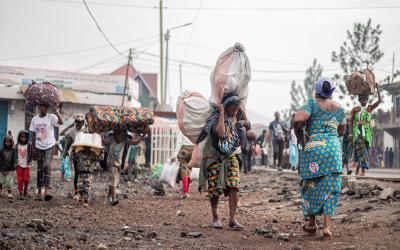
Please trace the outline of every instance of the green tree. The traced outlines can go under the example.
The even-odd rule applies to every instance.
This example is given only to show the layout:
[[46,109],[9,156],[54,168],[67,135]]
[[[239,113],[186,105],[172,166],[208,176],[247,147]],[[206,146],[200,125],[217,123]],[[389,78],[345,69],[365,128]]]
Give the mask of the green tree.
[[317,80],[321,77],[323,69],[321,65],[317,63],[317,59],[314,59],[312,65],[306,69],[306,75],[304,80],[302,84],[300,83],[296,83],[296,81],[292,81],[290,93],[291,99],[290,106],[288,110],[282,111],[283,117],[286,121],[290,121],[292,114],[297,111],[299,107],[305,103],[308,99],[313,97],[314,93],[314,85]]
[[345,79],[351,74],[359,70],[367,68],[373,68],[374,65],[380,61],[384,54],[380,47],[380,37],[382,33],[381,25],[374,26],[369,18],[366,24],[355,22],[352,30],[347,30],[347,37],[338,51],[333,51],[331,58],[332,62],[339,63],[342,70],[342,74],[336,74],[335,78],[338,84],[338,88],[340,92],[340,99],[344,99],[348,106],[354,103],[355,96],[351,96],[349,101],[347,97],[346,99],[347,90],[345,86]]

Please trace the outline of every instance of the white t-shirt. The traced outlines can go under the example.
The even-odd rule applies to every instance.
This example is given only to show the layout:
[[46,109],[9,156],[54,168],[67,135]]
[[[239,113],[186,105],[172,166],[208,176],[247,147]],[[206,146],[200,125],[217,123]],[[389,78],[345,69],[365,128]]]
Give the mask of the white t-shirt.
[[18,165],[23,168],[25,168],[29,167],[27,163],[28,159],[28,145],[18,145],[17,149],[18,151]]
[[56,115],[52,114],[48,114],[44,117],[36,116],[32,119],[29,131],[34,132],[35,132],[36,138],[36,146],[37,148],[42,150],[46,150],[52,147],[56,144],[56,140],[54,134],[54,127],[58,127],[58,119]]

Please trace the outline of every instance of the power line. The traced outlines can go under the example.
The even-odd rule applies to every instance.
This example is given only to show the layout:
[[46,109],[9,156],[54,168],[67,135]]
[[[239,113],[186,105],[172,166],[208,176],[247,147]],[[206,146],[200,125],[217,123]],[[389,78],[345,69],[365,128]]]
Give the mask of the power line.
[[[290,79],[269,79],[257,78],[253,78],[252,77],[251,82],[270,83],[286,83],[291,84],[293,80],[296,81],[302,81],[305,79],[296,79],[298,80]],[[208,74],[195,72],[185,70],[184,73],[187,74],[199,76],[208,77],[210,76]],[[140,62],[135,62],[135,64],[152,68],[158,68],[158,66],[156,65],[148,64]],[[172,72],[180,73],[178,69],[175,70],[171,69]]]
[[104,32],[97,21],[92,13],[89,8],[85,0],[82,0],[90,16],[95,23],[97,28],[104,38],[114,50],[122,56],[122,57],[127,58],[129,58],[128,57],[118,50],[110,40]]
[[[0,58],[0,61],[6,61],[17,60],[28,59],[46,57],[57,55],[71,54],[96,50],[107,48],[109,47],[109,44],[101,46],[88,48],[87,48],[72,50],[58,52],[43,54],[28,56],[17,57],[9,58]],[[139,41],[148,40],[152,38],[159,37],[157,36],[148,36],[150,37],[146,37],[127,41],[115,43],[116,44],[120,45],[125,44],[130,44],[130,43]]]
[[[174,62],[178,64],[180,64],[179,63],[193,66],[209,70],[214,68],[213,66],[189,61],[181,61],[177,59],[171,58],[170,57],[170,61]],[[277,73],[304,73],[306,72],[305,68],[304,70],[267,70],[255,69],[250,70],[253,72],[260,73],[272,73],[270,74]],[[137,53],[147,55],[153,57],[158,57],[158,55],[144,51],[142,51],[138,50]],[[332,71],[336,71],[341,70],[338,68],[331,68],[327,69],[323,69],[327,72]]]
[[[383,10],[381,9],[389,10],[400,9],[400,6],[338,6],[336,7],[249,7],[245,8],[233,7],[209,7],[201,8],[202,11],[237,11],[241,12],[248,11],[312,11],[347,10]],[[135,8],[140,9],[157,10],[160,8],[157,6],[152,6],[132,4],[109,3],[101,2],[90,2],[91,5],[105,6],[114,7]],[[190,10],[197,10],[197,8],[191,7],[167,6],[162,8],[168,10],[183,10],[181,11]],[[41,0],[43,1],[61,3],[78,4],[79,2],[75,1],[65,0]]]
[[[279,60],[262,58],[256,57],[248,57],[253,60],[268,62],[271,63],[281,64],[294,65],[307,66],[307,64],[303,63],[295,62],[283,61]],[[189,46],[196,48],[197,48],[214,52],[221,53],[221,50],[219,50],[203,46],[195,44],[189,44]],[[185,45],[189,43],[172,43],[175,44],[180,44]]]
[[189,38],[189,40],[185,49],[184,54],[182,58],[182,61],[185,60],[188,52],[189,47],[191,43],[193,36],[194,33],[196,28],[196,24],[199,16],[200,11],[203,1],[204,0],[200,0],[199,5],[197,9],[196,15],[194,20],[193,23],[192,29]]
[[385,51],[389,48],[393,46],[395,44],[400,41],[400,37],[398,38],[392,42],[383,49],[383,51]]
[[[77,72],[85,71],[86,70],[91,69],[99,65],[101,65],[105,63],[111,63],[108,61],[117,57],[119,57],[119,54],[115,54],[117,55],[113,55],[110,57],[105,58],[98,62],[82,68],[77,70]],[[119,61],[125,59],[118,58]],[[128,51],[126,50],[122,52]]]

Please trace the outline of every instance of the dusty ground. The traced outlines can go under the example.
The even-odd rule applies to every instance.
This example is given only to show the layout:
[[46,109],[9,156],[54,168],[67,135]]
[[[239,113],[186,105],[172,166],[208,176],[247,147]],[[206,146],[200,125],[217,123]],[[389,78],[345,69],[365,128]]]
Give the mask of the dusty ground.
[[[152,197],[150,187],[143,180],[138,184],[122,185],[120,190],[129,196],[113,208],[105,202],[105,185],[97,180],[95,196],[89,208],[84,208],[66,195],[72,188],[72,183],[62,183],[57,180],[58,173],[53,171],[53,192],[57,196],[50,202],[35,201],[33,197],[27,200],[10,202],[2,197],[0,204],[0,249],[104,249],[131,249],[135,248],[152,249],[202,249],[206,248],[219,249],[400,249],[400,200],[382,201],[371,195],[361,199],[343,196],[337,215],[333,223],[334,240],[326,242],[317,237],[306,237],[301,230],[303,219],[298,203],[299,196],[296,175],[292,174],[267,171],[260,169],[250,175],[242,176],[242,190],[238,220],[247,227],[245,231],[217,230],[206,227],[211,218],[208,201],[204,194],[196,193],[197,183],[191,184],[192,196],[189,200],[180,200],[178,194],[170,190],[165,197]],[[227,224],[228,211],[227,200],[222,199],[220,210],[223,223]],[[371,181],[371,184],[400,190],[400,183]],[[272,227],[272,231],[268,238],[258,234],[256,229],[265,225]],[[199,232],[203,234],[198,238],[187,236],[190,232]],[[30,182],[35,183],[34,176]]]

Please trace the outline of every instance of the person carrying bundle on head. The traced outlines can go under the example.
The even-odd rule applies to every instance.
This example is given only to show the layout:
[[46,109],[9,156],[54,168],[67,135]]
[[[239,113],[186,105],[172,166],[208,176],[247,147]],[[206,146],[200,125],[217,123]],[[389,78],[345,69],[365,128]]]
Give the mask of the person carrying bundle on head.
[[213,217],[212,228],[222,228],[223,226],[219,218],[218,209],[219,198],[222,193],[229,197],[229,210],[230,214],[229,221],[229,227],[233,229],[243,229],[243,227],[235,218],[239,197],[240,175],[240,170],[241,160],[239,155],[240,151],[240,139],[235,125],[237,121],[237,115],[239,111],[243,111],[241,107],[241,102],[238,96],[232,92],[223,96],[222,103],[210,116],[198,139],[197,144],[201,143],[204,139],[210,135],[211,147],[205,147],[203,154],[203,161],[200,172],[199,190],[202,190],[207,180],[208,184],[208,190]]
[[128,139],[128,135],[127,131],[121,128],[117,128],[113,130],[113,135],[109,138],[102,138],[103,144],[108,145],[108,154],[107,163],[109,178],[109,191],[107,197],[109,203],[114,206],[120,203],[116,197],[116,189],[119,184],[124,150],[126,144],[132,144],[136,145],[140,142],[141,138],[134,133],[132,140]]
[[[368,106],[369,95],[363,94],[358,95],[358,100],[361,106],[354,107],[351,112],[351,123],[352,133],[350,134],[354,147],[354,156],[356,163],[356,175],[365,176],[365,171],[370,168],[369,150],[372,145],[372,132],[371,121],[372,117],[371,113],[375,110],[382,101],[380,93],[378,86],[377,88],[378,100],[374,103]],[[360,167],[361,169],[361,173],[359,173]]]

